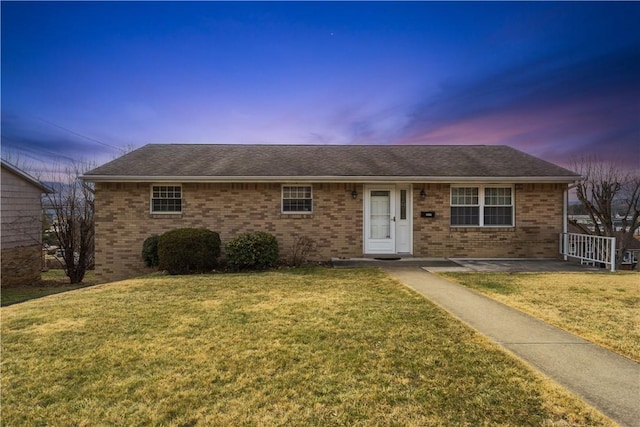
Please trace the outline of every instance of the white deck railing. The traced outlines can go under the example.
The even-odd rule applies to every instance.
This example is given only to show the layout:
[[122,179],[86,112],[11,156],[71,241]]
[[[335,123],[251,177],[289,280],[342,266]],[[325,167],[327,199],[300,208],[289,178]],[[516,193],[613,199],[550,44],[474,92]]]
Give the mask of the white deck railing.
[[580,260],[582,264],[591,265],[595,265],[601,263],[609,266],[611,272],[615,271],[616,241],[616,237],[607,237],[583,234],[569,233],[560,233],[560,252],[565,258],[570,257],[576,258]]

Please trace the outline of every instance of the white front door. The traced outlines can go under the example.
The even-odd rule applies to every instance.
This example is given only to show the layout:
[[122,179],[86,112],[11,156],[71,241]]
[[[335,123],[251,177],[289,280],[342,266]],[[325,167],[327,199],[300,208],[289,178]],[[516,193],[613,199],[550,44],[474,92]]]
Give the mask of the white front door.
[[364,201],[364,249],[366,254],[386,254],[411,253],[411,187],[397,187],[393,185],[366,186]]

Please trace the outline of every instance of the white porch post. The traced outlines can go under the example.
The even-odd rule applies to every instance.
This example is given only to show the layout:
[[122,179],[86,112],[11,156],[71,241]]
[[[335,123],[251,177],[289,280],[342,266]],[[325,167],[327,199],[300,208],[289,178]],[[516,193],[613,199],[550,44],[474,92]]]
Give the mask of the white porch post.
[[568,259],[567,252],[568,254],[568,240],[567,236],[568,228],[568,203],[569,185],[563,191],[563,209],[562,242],[561,241],[562,248],[563,258],[566,262]]
[[610,242],[611,246],[610,257],[610,261],[611,265],[610,270],[611,272],[615,272],[616,264],[616,260],[617,244],[616,239],[614,236]]

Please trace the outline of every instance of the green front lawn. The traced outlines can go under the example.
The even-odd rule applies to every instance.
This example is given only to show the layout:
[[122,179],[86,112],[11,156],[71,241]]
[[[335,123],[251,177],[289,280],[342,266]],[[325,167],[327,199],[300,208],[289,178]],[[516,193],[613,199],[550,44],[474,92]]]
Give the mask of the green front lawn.
[[42,273],[40,282],[21,286],[5,288],[0,289],[1,306],[6,306],[49,295],[60,293],[93,285],[97,283],[95,276],[94,271],[87,271],[83,282],[79,284],[69,284],[69,280],[64,271],[60,269],[53,269]]
[[588,273],[441,273],[442,276],[474,289],[508,305],[519,309],[554,325],[608,348],[640,363],[640,274],[635,272],[605,273]]
[[266,425],[396,425],[400,426],[475,425],[612,425],[608,420],[562,389],[545,380],[483,338],[424,299],[376,269],[338,270],[315,268],[262,273],[189,276],[155,276],[90,287],[2,308],[2,417],[4,425]]

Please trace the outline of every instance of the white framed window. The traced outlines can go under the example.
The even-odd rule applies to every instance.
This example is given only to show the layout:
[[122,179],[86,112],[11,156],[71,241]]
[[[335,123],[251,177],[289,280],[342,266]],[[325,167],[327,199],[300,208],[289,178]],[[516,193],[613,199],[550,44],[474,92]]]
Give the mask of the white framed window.
[[513,227],[514,223],[514,207],[513,186],[451,186],[451,226],[456,227]]
[[485,226],[513,226],[513,205],[512,188],[508,187],[488,187],[484,189],[484,213],[483,218]]
[[182,189],[180,185],[152,185],[151,192],[151,213],[171,214],[180,213],[182,212]]
[[282,213],[311,213],[313,210],[312,186],[308,185],[282,185]]
[[451,225],[456,226],[480,226],[480,210],[479,187],[452,187],[451,192]]

